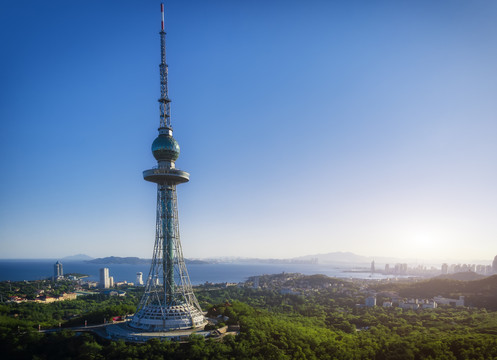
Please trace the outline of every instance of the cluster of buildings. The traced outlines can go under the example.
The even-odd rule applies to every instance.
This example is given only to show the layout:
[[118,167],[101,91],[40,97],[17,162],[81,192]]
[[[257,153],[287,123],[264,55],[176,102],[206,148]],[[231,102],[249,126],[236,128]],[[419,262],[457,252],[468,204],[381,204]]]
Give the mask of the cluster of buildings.
[[496,255],[491,265],[471,264],[448,264],[446,263],[442,264],[440,269],[432,266],[430,268],[423,265],[418,265],[414,267],[409,267],[407,263],[397,263],[393,265],[385,264],[384,271],[376,269],[374,260],[371,264],[371,274],[376,272],[388,275],[431,275],[435,276],[440,274],[451,274],[465,272],[472,272],[483,275],[490,275],[497,274],[497,257]]
[[63,264],[59,261],[57,261],[54,265],[54,270],[53,281],[57,281],[66,279],[71,280],[78,280],[78,278],[77,277],[72,275],[64,276],[63,268]]
[[[432,276],[440,274],[440,270],[433,266],[429,267],[423,265],[419,265],[411,267],[406,263],[397,263],[393,265],[385,264],[385,268],[383,272],[381,270],[379,271],[386,275],[404,275],[425,276]],[[372,267],[373,270],[373,264]]]
[[100,278],[99,287],[105,289],[112,288],[116,286],[128,285],[131,286],[135,285],[138,286],[143,286],[144,284],[143,277],[143,273],[139,271],[136,275],[136,283],[124,281],[120,282],[115,282],[113,276],[110,276],[109,268],[101,268],[100,271]]
[[[429,309],[433,309],[438,307],[438,305],[458,306],[464,306],[464,296],[459,296],[459,299],[455,299],[445,298],[441,296],[437,296],[432,299],[418,299],[414,298],[410,299],[403,299],[397,298],[389,300],[383,302],[382,307],[394,307],[396,306],[403,309],[408,310]],[[377,300],[376,296],[370,296],[365,299],[365,304],[358,306],[373,307],[377,306]]]
[[[330,289],[332,292],[352,296],[357,295],[357,291],[349,286],[345,286],[344,282],[336,279],[329,278],[323,275],[319,275],[309,276],[298,273],[283,273],[279,274],[255,276],[249,277],[246,282],[237,284],[240,287],[250,287],[256,289],[271,289],[278,290],[281,295],[306,295],[317,292],[322,289]],[[226,286],[231,286],[228,282]]]
[[[408,268],[409,270],[407,263],[398,263],[391,267],[390,264],[386,264],[384,274],[389,274],[404,275],[408,273]],[[372,270],[373,273],[374,271],[374,261],[373,261],[371,266]]]
[[450,265],[446,263],[442,264],[441,269],[441,274],[448,274],[464,272],[474,272],[478,274],[485,275],[491,275],[497,273],[497,264],[495,259],[493,265],[487,265],[465,264],[452,264]]
[[[136,274],[136,283],[124,281],[120,282],[115,282],[114,277],[110,275],[110,270],[107,267],[99,269],[99,282],[89,281],[84,283],[89,287],[98,287],[102,289],[108,289],[123,285],[128,285],[132,286],[136,284],[136,286],[144,286],[143,275],[142,271]],[[54,273],[53,277],[54,281],[66,279],[73,280],[77,280],[77,278],[73,276],[64,276],[63,268],[63,264],[58,260],[54,265]]]
[[29,300],[22,296],[11,296],[9,299],[10,302],[14,302],[18,303],[25,302],[50,303],[59,301],[72,300],[76,299],[78,295],[77,293],[62,293],[62,294],[58,296],[54,296],[46,295],[42,289],[38,293],[37,297],[33,300]]
[[76,299],[77,297],[77,293],[64,293],[59,296],[55,297],[49,296],[45,296],[41,295],[34,300],[35,302],[48,303],[59,301],[72,300]]

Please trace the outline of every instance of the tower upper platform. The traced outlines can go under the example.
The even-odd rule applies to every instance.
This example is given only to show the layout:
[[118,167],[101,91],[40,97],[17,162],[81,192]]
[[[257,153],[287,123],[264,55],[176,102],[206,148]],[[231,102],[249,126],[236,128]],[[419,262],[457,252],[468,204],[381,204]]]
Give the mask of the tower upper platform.
[[172,168],[164,168],[159,167],[143,171],[143,176],[145,180],[159,184],[169,184],[174,185],[182,183],[185,183],[189,181],[190,174],[184,171],[178,169]]

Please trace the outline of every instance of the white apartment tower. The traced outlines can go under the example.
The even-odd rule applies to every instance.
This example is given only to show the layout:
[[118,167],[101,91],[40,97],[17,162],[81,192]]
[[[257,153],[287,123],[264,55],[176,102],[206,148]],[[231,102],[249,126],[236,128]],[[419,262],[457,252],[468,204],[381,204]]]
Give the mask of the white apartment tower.
[[100,271],[100,287],[103,288],[108,288],[110,287],[109,268],[101,268]]
[[54,265],[54,280],[57,280],[63,278],[63,267],[62,263],[59,262],[61,261],[57,261]]
[[136,275],[136,285],[138,286],[142,286],[144,285],[143,280],[143,274],[142,272],[138,272]]

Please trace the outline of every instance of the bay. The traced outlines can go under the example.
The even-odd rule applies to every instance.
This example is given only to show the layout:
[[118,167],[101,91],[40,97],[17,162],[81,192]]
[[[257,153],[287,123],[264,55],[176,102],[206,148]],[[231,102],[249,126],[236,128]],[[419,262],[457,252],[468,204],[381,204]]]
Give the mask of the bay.
[[[255,263],[216,263],[212,264],[188,264],[187,267],[192,284],[197,285],[207,282],[218,283],[230,282],[235,283],[246,281],[251,276],[256,276],[266,274],[275,274],[284,272],[291,273],[301,273],[306,275],[323,274],[331,277],[369,279],[369,278],[380,279],[391,277],[378,274],[372,275],[368,272],[348,272],[350,268],[319,264],[303,264],[293,263],[277,264]],[[53,270],[56,259],[0,259],[0,281],[9,281],[38,280],[53,277]],[[137,272],[142,272],[144,281],[147,277],[151,266],[144,264],[110,264],[106,265],[89,263],[82,261],[65,261],[63,265],[64,274],[79,273],[88,275],[87,281],[99,281],[99,269],[105,267],[109,268],[110,276],[114,277],[115,282],[125,281],[135,282]]]

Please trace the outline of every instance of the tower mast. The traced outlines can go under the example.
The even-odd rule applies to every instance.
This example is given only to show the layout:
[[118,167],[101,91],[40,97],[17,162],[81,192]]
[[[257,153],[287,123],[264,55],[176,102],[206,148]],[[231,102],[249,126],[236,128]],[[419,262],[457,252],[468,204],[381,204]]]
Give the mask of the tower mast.
[[160,40],[161,52],[160,75],[160,89],[161,95],[159,99],[160,107],[160,128],[167,128],[172,129],[171,124],[171,120],[170,105],[171,101],[168,95],[168,67],[166,61],[166,38],[165,40],[166,33],[164,29],[164,4],[161,4],[161,23]]

